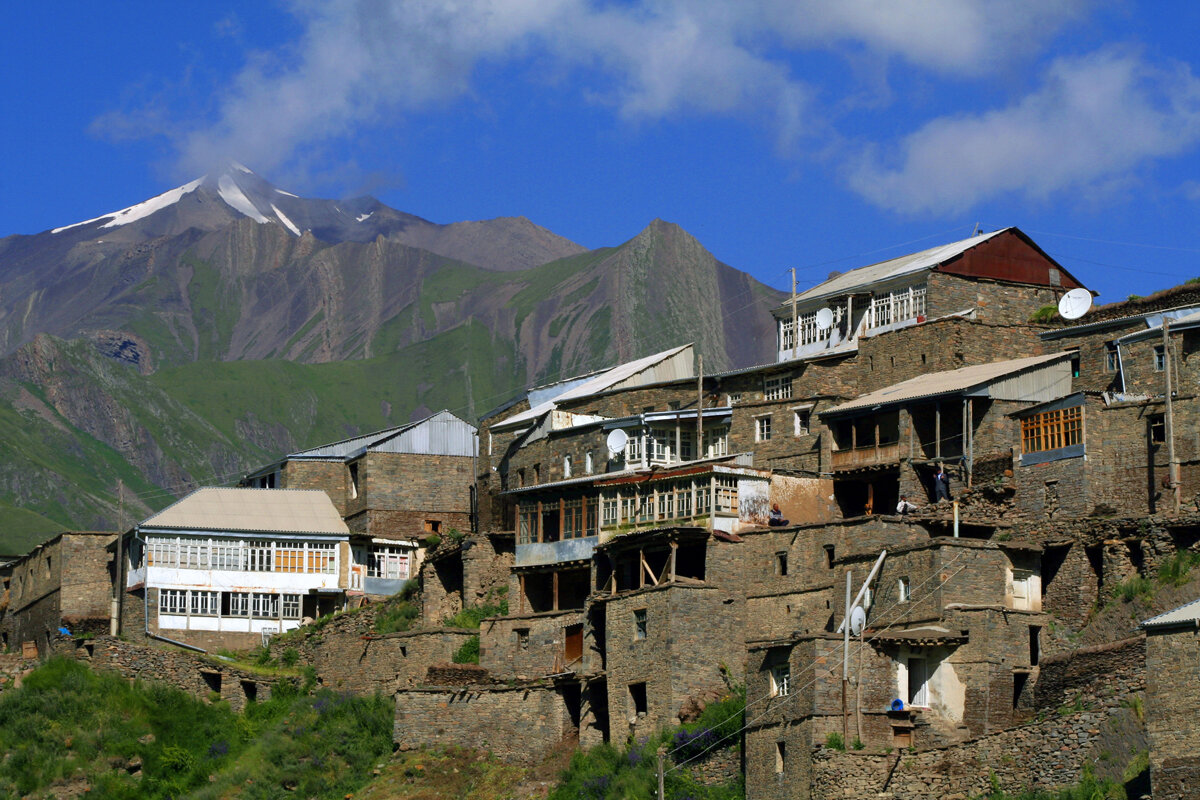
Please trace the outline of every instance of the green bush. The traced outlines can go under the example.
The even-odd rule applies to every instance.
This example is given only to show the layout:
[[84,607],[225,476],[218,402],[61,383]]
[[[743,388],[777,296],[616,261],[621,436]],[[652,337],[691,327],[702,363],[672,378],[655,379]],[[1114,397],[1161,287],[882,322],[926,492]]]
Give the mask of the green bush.
[[1053,322],[1056,318],[1058,314],[1058,309],[1056,305],[1048,305],[1040,308],[1030,316],[1029,321],[1033,323],[1044,323]]
[[457,614],[444,620],[442,624],[446,627],[474,629],[479,628],[483,619],[496,616],[506,616],[509,612],[507,597],[507,586],[489,593],[482,603],[472,607],[464,609]]
[[1158,572],[1159,581],[1164,585],[1179,587],[1188,581],[1191,568],[1200,563],[1200,554],[1185,550],[1178,550],[1172,556],[1161,563]]
[[840,751],[845,751],[845,743],[841,734],[835,732],[831,732],[826,735],[825,746],[830,749]]
[[298,663],[300,655],[298,650],[293,647],[287,647],[282,652],[279,660],[284,666],[291,667],[295,666]]
[[1113,586],[1112,592],[1115,598],[1126,602],[1130,602],[1137,598],[1150,599],[1154,592],[1154,584],[1150,579],[1135,575]]
[[452,656],[452,662],[459,664],[478,664],[480,656],[480,639],[479,635],[474,635],[465,640]]

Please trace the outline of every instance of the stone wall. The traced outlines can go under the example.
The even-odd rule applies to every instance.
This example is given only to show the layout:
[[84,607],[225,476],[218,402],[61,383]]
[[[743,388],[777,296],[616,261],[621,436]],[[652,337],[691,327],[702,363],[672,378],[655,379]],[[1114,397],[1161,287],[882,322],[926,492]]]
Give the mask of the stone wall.
[[1146,687],[1145,710],[1147,732],[1150,745],[1151,779],[1156,800],[1193,800],[1200,785],[1200,732],[1196,724],[1196,711],[1200,706],[1200,682],[1196,681],[1197,666],[1200,662],[1200,637],[1196,628],[1149,629],[1146,638]]
[[926,800],[933,797],[958,798],[985,796],[990,792],[993,776],[1003,790],[1015,794],[1031,789],[1046,790],[1078,783],[1084,764],[1096,764],[1097,775],[1120,781],[1123,772],[1139,747],[1144,747],[1144,736],[1135,712],[1117,702],[1103,707],[1060,715],[1054,714],[1044,720],[959,744],[913,754],[903,751],[887,754],[848,751],[840,752],[821,747],[812,754],[811,793],[794,795],[819,800],[882,796],[902,800]]
[[397,693],[394,740],[399,749],[408,750],[425,747],[467,746],[490,753],[499,760],[529,765],[539,761],[575,730],[566,702],[558,690],[550,683],[531,683],[522,685],[489,685],[465,687],[422,687]]
[[87,662],[94,669],[116,672],[128,678],[169,685],[204,699],[217,697],[228,702],[234,711],[241,711],[248,701],[263,701],[269,699],[273,685],[283,678],[255,673],[202,654],[181,650],[151,647],[106,636],[98,636],[91,639],[77,639],[58,637],[54,642],[55,652]]
[[[358,461],[359,490],[356,498],[347,498],[344,515],[349,516],[367,509],[384,509],[423,513],[412,518],[407,529],[395,530],[395,535],[413,538],[423,535],[425,519],[444,522],[443,535],[450,526],[449,518],[441,520],[443,514],[469,514],[474,458],[467,456],[442,456],[422,454],[369,452]],[[460,530],[466,533],[470,525],[461,525]],[[411,527],[419,518],[421,527]]]
[[349,496],[349,474],[346,464],[340,461],[288,461],[281,467],[280,488],[289,489],[312,489],[325,491],[341,515],[346,516]]
[[67,627],[74,633],[108,633],[109,625],[112,585],[109,569],[111,554],[106,548],[115,540],[115,534],[102,532],[66,532],[40,545],[13,565],[10,580],[9,604],[0,625],[0,630],[8,646],[18,647],[25,641],[34,641],[43,656],[59,627]]
[[[725,687],[722,665],[736,676],[744,671],[745,602],[739,595],[715,586],[689,586],[674,584],[617,595],[605,601],[605,646],[611,740],[622,740],[631,733],[654,730],[665,725],[677,724],[681,707],[691,696]],[[637,621],[644,612],[645,634],[639,634]],[[644,708],[637,708],[643,698]]]
[[388,694],[423,682],[428,668],[432,664],[449,661],[466,640],[477,633],[473,630],[433,628],[385,634],[374,633],[373,626],[380,606],[369,606],[359,611],[336,615],[317,630],[305,625],[293,633],[271,639],[269,646],[272,656],[279,661],[290,648],[296,651],[297,663],[311,666],[316,670],[319,682],[326,687],[363,694],[371,694],[378,691]]
[[980,320],[1002,324],[1027,325],[1031,316],[1041,308],[1050,305],[1056,305],[1065,288],[1026,285],[977,279],[970,279],[947,273],[930,272],[927,279],[928,293],[928,316],[937,317],[974,308]]
[[566,626],[584,625],[584,611],[574,610],[490,619],[480,625],[481,642],[480,663],[499,679],[528,680],[561,672],[566,669],[564,654]]

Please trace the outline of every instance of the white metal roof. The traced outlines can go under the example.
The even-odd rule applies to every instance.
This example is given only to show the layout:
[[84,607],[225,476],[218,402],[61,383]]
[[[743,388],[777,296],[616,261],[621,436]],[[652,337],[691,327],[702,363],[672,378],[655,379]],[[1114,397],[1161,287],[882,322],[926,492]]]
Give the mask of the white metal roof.
[[265,532],[295,534],[349,535],[349,530],[327,494],[318,490],[237,488],[206,487],[199,489],[141,523],[141,528],[166,528],[182,530]]
[[798,295],[797,302],[846,293],[890,279],[932,268],[1012,228],[1005,228],[987,234],[983,234],[959,241],[930,248],[926,250],[851,270],[828,280]]
[[[556,408],[559,402],[591,396],[615,387],[662,363],[666,362],[692,348],[691,343],[613,367],[590,378],[551,399],[493,425],[492,430],[498,431],[518,427],[536,420]],[[645,383],[688,378],[692,377],[690,360],[684,374],[675,374],[680,370],[671,370],[672,374],[657,376]],[[630,385],[640,385],[640,381]]]
[[286,458],[297,460],[309,459],[348,460],[356,457],[367,451],[416,453],[420,454],[472,456],[476,452],[475,428],[446,409],[423,419],[406,424],[289,454]]
[[1192,308],[1175,311],[1157,312],[1145,315],[1144,320],[1147,328],[1133,332],[1115,339],[1119,343],[1131,342],[1156,336],[1161,337],[1164,317],[1171,318],[1171,327],[1181,329],[1194,327],[1200,323],[1200,312]]
[[1200,623],[1200,598],[1173,609],[1141,622],[1141,628],[1161,628],[1181,626],[1194,626]]
[[[833,414],[947,394],[963,392],[992,383],[1013,374],[1051,364],[1057,361],[1067,361],[1073,354],[1064,352],[964,367],[956,370],[925,374],[875,391],[833,408],[825,410],[821,414]],[[1068,372],[1065,386],[1053,388],[1048,392],[1054,396],[1041,396],[1045,391],[1022,399],[1037,401],[1053,399],[1071,393],[1070,376]]]

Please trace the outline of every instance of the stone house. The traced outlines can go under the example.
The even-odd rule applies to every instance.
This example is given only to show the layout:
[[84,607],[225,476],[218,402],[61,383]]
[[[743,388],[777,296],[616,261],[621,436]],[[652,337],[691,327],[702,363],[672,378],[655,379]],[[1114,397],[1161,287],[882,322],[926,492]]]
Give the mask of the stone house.
[[1149,757],[1153,796],[1161,800],[1189,800],[1196,797],[1200,781],[1200,735],[1195,724],[1197,710],[1200,706],[1200,686],[1195,679],[1197,666],[1200,661],[1200,599],[1141,622],[1146,637],[1145,672],[1145,717],[1150,750]]
[[962,490],[1003,475],[1012,468],[1012,450],[1017,426],[1008,415],[1034,403],[1057,400],[1071,391],[1071,353],[1052,354],[974,365],[950,371],[930,373],[877,390],[820,412],[823,420],[832,430],[832,465],[836,500],[844,516],[880,513],[896,508],[901,494],[920,505],[935,502],[934,477],[941,467],[952,477],[951,488]]
[[35,644],[39,655],[48,656],[53,638],[61,627],[76,633],[108,634],[109,630],[113,592],[111,557],[107,547],[116,539],[116,533],[69,531],[58,534],[12,562],[8,579],[7,606],[0,621],[0,641],[5,649]]
[[779,362],[857,351],[863,339],[945,317],[968,314],[998,324],[1027,323],[1031,315],[1041,307],[1055,304],[1062,293],[1082,285],[1018,229],[1011,227],[834,275],[775,309]]
[[348,528],[326,493],[317,490],[230,488],[201,488],[139,524],[121,537],[124,593],[120,629],[125,636],[179,642],[192,647],[243,649],[261,644],[266,636],[298,627],[305,618],[314,618],[344,607],[351,561]]
[[[940,747],[1005,728],[1025,719],[1018,702],[1036,677],[1046,616],[1041,612],[1040,551],[1030,546],[942,536],[911,520],[892,518],[797,532],[825,540],[834,551],[826,563],[833,580],[810,573],[808,586],[825,597],[827,622],[823,630],[799,621],[791,632],[748,641],[747,698],[758,710],[747,716],[746,755],[747,797],[760,798],[807,796],[805,787],[812,773],[812,750],[834,732],[848,744],[857,739],[872,750]],[[840,627],[845,617],[845,574],[850,574],[866,618],[862,634],[852,635],[846,659]],[[881,553],[877,546],[888,540],[894,542]]]
[[441,411],[419,421],[294,453],[245,477],[240,485],[258,488],[320,489],[328,494],[350,529],[354,560],[350,575],[350,595],[387,596],[399,590],[407,580],[417,576],[424,553],[423,540],[431,535],[443,536],[453,530],[463,533],[474,529],[474,478],[477,447],[476,428],[448,411]]

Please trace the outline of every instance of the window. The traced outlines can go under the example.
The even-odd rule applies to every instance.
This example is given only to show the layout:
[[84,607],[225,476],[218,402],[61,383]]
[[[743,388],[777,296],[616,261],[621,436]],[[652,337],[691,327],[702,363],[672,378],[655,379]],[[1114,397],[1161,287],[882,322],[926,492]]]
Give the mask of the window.
[[189,605],[190,613],[194,615],[204,615],[215,616],[218,612],[218,606],[219,594],[216,592],[204,591],[192,591],[188,593],[190,598]]
[[625,460],[627,463],[640,462],[642,459],[642,437],[639,432],[629,436],[626,444],[625,453]]
[[776,757],[775,762],[775,772],[778,774],[782,774],[785,770],[786,743],[783,741],[777,741],[775,751]]
[[779,552],[775,554],[775,574],[778,576],[786,576],[788,573],[788,558],[786,552]]
[[587,451],[585,455],[585,470],[586,474],[592,474],[593,470],[594,470],[593,455],[591,451]]
[[1164,372],[1166,359],[1164,347],[1162,345],[1158,345],[1153,348],[1154,358],[1154,370],[1157,372]]
[[1120,363],[1118,345],[1114,342],[1105,342],[1105,368],[1106,372],[1118,372]]
[[720,428],[710,429],[706,428],[704,431],[704,457],[709,458],[715,458],[722,457],[728,454],[728,427],[722,427]]
[[738,492],[736,478],[718,477],[716,491],[716,512],[737,513],[738,509]]
[[350,482],[349,489],[351,499],[358,497],[359,489],[359,466],[357,461],[348,465]]
[[792,385],[790,376],[781,376],[774,378],[768,378],[764,379],[764,400],[778,400],[787,399],[792,396]]
[[572,477],[572,460],[570,455],[565,455],[563,459],[563,479]]
[[650,430],[649,445],[650,451],[649,456],[651,461],[655,463],[670,463],[671,445],[674,440],[674,429],[655,428]]
[[441,520],[426,519],[424,522],[424,531],[435,534],[440,533]]
[[789,695],[790,691],[790,664],[785,663],[775,665],[771,668],[770,675],[770,695],[774,697],[785,697]]
[[159,589],[159,608],[160,614],[187,614],[187,609],[186,605],[187,599],[187,594],[186,590],[169,589]]
[[669,488],[658,493],[658,498],[657,520],[669,520],[674,518],[674,493]]
[[835,557],[835,544],[824,544],[823,548],[825,552],[826,560],[826,567],[832,570]]
[[258,618],[274,619],[279,617],[280,613],[280,607],[279,605],[280,595],[276,594],[254,593],[251,596],[251,616]]
[[729,393],[727,396],[727,405],[731,406],[742,402],[742,393],[738,392],[736,393]]
[[898,602],[909,602],[911,599],[911,589],[910,582],[908,577],[901,577],[898,581]]
[[617,497],[605,497],[602,501],[602,513],[601,522],[602,526],[607,527],[617,524],[618,520],[617,514],[618,506]]
[[1032,415],[1022,420],[1022,445],[1024,453],[1042,452],[1070,446],[1082,444],[1082,405],[1069,408],[1048,411]]
[[633,612],[634,618],[634,640],[645,640],[647,637],[647,609],[638,609]]
[[249,593],[243,592],[229,592],[223,594],[223,614],[230,616],[246,617],[249,616]]
[[755,441],[766,441],[771,439],[771,418],[769,415],[755,418]]
[[629,684],[629,692],[630,706],[634,716],[639,717],[646,716],[648,712],[646,685],[643,681],[642,683]]
[[800,436],[807,435],[810,431],[810,417],[811,409],[797,409],[793,411],[794,431],[794,436]]
[[276,544],[274,556],[274,571],[286,573],[300,573],[304,571],[304,549],[302,543],[292,542],[281,542]]
[[299,594],[285,594],[281,594],[282,617],[285,619],[300,619],[301,602]]
[[529,645],[529,629],[516,629],[514,632],[516,639],[517,645],[520,650],[527,650]]
[[393,546],[371,545],[368,549],[367,558],[368,562],[367,577],[394,580],[407,580],[410,576],[410,553],[408,549]]
[[681,430],[679,434],[679,446],[678,461],[692,461],[695,457],[695,430]]
[[1165,419],[1165,414],[1153,414],[1148,416],[1148,420],[1150,439],[1152,444],[1161,444],[1166,442]]

